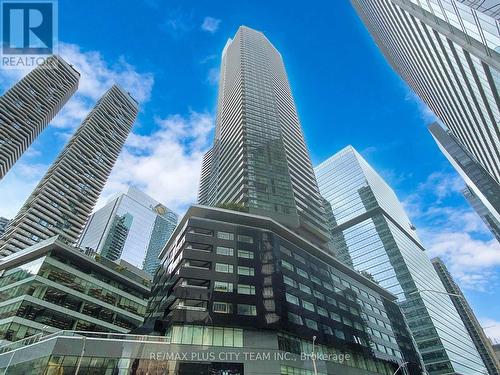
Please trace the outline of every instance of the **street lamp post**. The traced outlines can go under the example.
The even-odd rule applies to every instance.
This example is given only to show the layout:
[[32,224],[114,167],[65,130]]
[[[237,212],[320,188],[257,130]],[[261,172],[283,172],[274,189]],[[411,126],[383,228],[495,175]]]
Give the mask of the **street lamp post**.
[[404,361],[406,362],[402,362],[393,374],[394,375],[396,375],[400,369],[408,364],[410,362]]
[[314,352],[315,346],[315,341],[317,337],[315,336],[313,336],[312,345],[312,360],[313,364],[314,374],[317,375],[316,359],[315,350]]

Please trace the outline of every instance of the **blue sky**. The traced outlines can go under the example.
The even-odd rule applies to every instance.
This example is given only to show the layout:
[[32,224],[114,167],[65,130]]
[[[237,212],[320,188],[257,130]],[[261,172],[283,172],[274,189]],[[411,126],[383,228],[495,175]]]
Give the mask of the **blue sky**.
[[[499,299],[500,248],[460,195],[463,184],[441,154],[425,127],[434,117],[390,68],[349,4],[348,0],[318,2],[306,7],[298,2],[271,1],[185,1],[135,0],[81,1],[59,0],[59,52],[82,73],[79,91],[0,184],[0,215],[12,217],[91,106],[114,81],[124,85],[141,103],[141,114],[98,204],[133,183],[180,213],[195,199],[201,156],[211,143],[217,91],[218,67],[223,46],[242,24],[263,31],[282,53],[311,156],[315,165],[349,144],[353,145],[393,187],[405,205],[430,255],[441,255],[464,290],[478,316],[488,328],[487,333],[500,341],[500,311],[494,307]],[[4,90],[26,72],[1,71],[0,84]]]

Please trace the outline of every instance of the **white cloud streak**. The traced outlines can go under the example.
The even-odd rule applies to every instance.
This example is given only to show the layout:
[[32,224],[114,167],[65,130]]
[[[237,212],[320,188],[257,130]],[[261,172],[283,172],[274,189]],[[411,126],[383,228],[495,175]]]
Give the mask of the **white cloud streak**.
[[218,30],[221,20],[216,18],[207,16],[208,17],[205,17],[201,26],[201,29],[208,32],[213,34],[214,33]]

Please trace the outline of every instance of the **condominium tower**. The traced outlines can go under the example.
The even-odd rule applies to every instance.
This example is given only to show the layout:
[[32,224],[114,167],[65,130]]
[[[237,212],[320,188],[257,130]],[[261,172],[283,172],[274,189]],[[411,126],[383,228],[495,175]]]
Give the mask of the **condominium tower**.
[[71,244],[75,244],[94,206],[129,133],[138,111],[138,104],[127,92],[115,85],[107,91],[83,121],[50,168],[10,224],[5,234],[0,240],[0,256],[6,256],[32,245],[42,240],[58,235],[61,240]]
[[388,61],[413,90],[439,118],[449,133],[460,145],[491,177],[498,185],[500,182],[500,99],[499,95],[500,81],[500,6],[497,1],[459,0],[430,0],[426,1],[414,0],[350,0]]
[[491,342],[484,332],[472,309],[466,299],[460,288],[455,282],[443,261],[439,258],[433,258],[432,263],[444,286],[447,292],[453,295],[452,300],[460,316],[472,339],[488,371],[488,375],[500,375],[500,364],[495,355]]
[[178,216],[172,211],[146,194],[134,188],[130,187],[127,192],[111,200],[104,206],[91,215],[78,242],[78,246],[83,249],[89,248],[112,260],[122,259],[139,268],[143,267],[149,274],[154,274],[159,264],[158,256],[177,224]]
[[0,97],[0,181],[10,169],[55,116],[77,89],[80,75],[74,68],[58,56],[51,56],[41,65],[35,68]]
[[429,374],[457,373],[467,375],[482,374],[486,371],[481,359],[455,307],[447,294],[422,245],[411,222],[394,192],[366,161],[350,146],[339,152],[319,165],[315,169],[321,193],[331,206],[333,214],[332,240],[339,259],[378,283],[396,296],[411,329]]
[[198,203],[213,206],[238,206],[247,212],[271,217],[306,236],[318,244],[328,242],[328,233],[324,210],[295,106],[281,55],[261,32],[241,26],[234,37],[227,42],[222,54],[222,59],[214,147],[206,154],[203,163]]

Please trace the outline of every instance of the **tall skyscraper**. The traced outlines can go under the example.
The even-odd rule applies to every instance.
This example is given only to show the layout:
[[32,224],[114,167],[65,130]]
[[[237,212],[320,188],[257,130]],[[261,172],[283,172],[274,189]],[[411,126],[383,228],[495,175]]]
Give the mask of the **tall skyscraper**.
[[467,186],[464,192],[464,196],[496,237],[500,242],[500,186],[494,179],[474,158],[461,144],[454,135],[444,129],[436,123],[429,126],[429,129],[440,149],[464,180]]
[[498,13],[500,9],[497,1],[455,0],[430,0],[426,1],[412,0],[351,0],[360,16],[389,62],[414,91],[432,110],[446,126],[447,130],[471,157],[489,173],[496,183],[500,183],[500,100],[499,96],[500,80],[500,27]]
[[455,282],[443,261],[439,258],[433,258],[432,263],[447,292],[453,294],[452,300],[461,318],[473,341],[488,371],[488,375],[500,375],[500,364],[495,355],[493,348],[489,339],[485,334],[480,324],[460,288]]
[[316,243],[327,243],[328,232],[324,210],[295,106],[281,55],[261,32],[241,26],[234,37],[227,42],[222,54],[222,59],[214,146],[204,157],[198,203],[205,205],[220,206],[226,204],[239,205],[247,212],[271,217],[306,236]]
[[41,65],[35,68],[0,97],[0,181],[10,169],[65,104],[77,89],[80,75],[74,68],[58,56],[51,56]]
[[331,204],[334,226],[332,230],[333,243],[340,259],[368,277],[377,281],[380,285],[396,295],[416,341],[429,374],[459,373],[468,375],[483,374],[486,370],[478,353],[452,302],[432,265],[416,233],[415,229],[394,192],[366,161],[350,145],[315,168],[321,194]]
[[115,85],[106,92],[82,123],[10,224],[5,234],[0,240],[0,256],[6,256],[32,245],[42,240],[58,235],[61,240],[71,244],[75,244],[97,200],[135,120],[138,110],[138,103],[121,88]]
[[178,217],[175,213],[144,193],[134,188],[130,187],[127,192],[111,200],[103,207],[92,214],[87,223],[78,242],[78,246],[83,249],[89,248],[112,260],[122,259],[137,267],[141,267],[151,274],[155,272],[159,264],[158,256],[176,226]]

